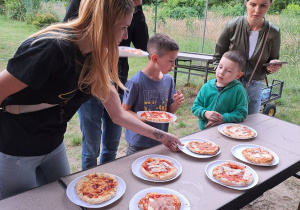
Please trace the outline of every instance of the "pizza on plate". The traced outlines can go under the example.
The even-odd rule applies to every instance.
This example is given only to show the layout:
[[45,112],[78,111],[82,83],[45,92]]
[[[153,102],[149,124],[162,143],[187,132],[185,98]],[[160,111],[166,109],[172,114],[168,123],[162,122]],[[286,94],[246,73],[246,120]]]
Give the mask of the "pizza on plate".
[[253,181],[253,177],[252,173],[246,170],[246,166],[241,165],[233,162],[225,162],[219,165],[218,165],[213,169],[212,173],[215,179],[216,179],[221,183],[225,185],[233,186],[238,187],[246,186],[250,185]]
[[172,194],[159,194],[161,193],[149,192],[151,193],[147,193],[138,203],[138,206],[140,210],[178,210],[180,209],[181,205],[180,199],[176,195]]
[[268,164],[268,165],[272,164],[274,157],[271,153],[266,150],[261,148],[247,148],[243,150],[242,153],[247,160],[253,163],[258,164]]
[[173,121],[173,117],[169,114],[165,112],[161,111],[146,111],[142,113],[141,116],[143,118],[150,121],[163,122],[169,122]]
[[246,126],[238,124],[232,124],[230,125],[226,125],[223,127],[223,131],[225,134],[234,138],[243,138],[248,139],[246,138],[251,138],[255,137],[256,133],[252,130]]
[[141,164],[140,170],[142,174],[146,177],[150,179],[159,180],[167,180],[172,178],[175,176],[176,176],[178,170],[177,169],[174,165],[172,161],[168,159],[162,158],[153,158],[151,157],[147,159]]
[[115,196],[116,194],[118,183],[116,177],[110,174],[106,173],[93,173],[85,176],[80,179],[79,180],[76,184],[75,188],[77,194],[80,199],[88,203],[93,204],[98,204],[103,202],[109,200]]
[[187,143],[187,148],[192,152],[197,154],[206,155],[216,155],[219,150],[220,149],[218,145],[212,142],[202,141],[191,141]]

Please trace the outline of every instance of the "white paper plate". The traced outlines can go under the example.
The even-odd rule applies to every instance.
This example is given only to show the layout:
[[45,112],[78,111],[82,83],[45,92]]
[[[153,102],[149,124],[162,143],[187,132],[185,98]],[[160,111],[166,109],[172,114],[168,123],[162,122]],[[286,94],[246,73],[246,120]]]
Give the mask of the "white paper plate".
[[[233,189],[240,190],[244,190],[249,189],[255,186],[258,182],[258,176],[256,172],[250,167],[242,163],[233,161],[231,160],[218,160],[210,163],[206,166],[205,172],[208,178],[210,179],[214,182],[226,187]],[[244,187],[237,187],[225,185],[214,178],[213,174],[212,173],[213,169],[217,166],[225,162],[233,162],[237,164],[239,164],[243,166],[246,166],[246,170],[252,173],[253,177],[253,181],[252,184],[249,185]]]
[[119,48],[119,57],[144,57],[149,55],[148,52],[142,51],[142,50],[130,47],[122,46],[117,47]]
[[[234,156],[238,159],[247,163],[248,163],[259,166],[273,166],[278,164],[279,163],[279,159],[278,155],[269,149],[258,145],[250,144],[241,144],[233,147],[231,151]],[[258,164],[251,162],[246,159],[242,153],[243,150],[247,148],[259,148],[263,149],[267,151],[271,154],[272,154],[274,158],[272,163],[270,164]]]
[[184,153],[190,156],[197,158],[208,158],[213,157],[219,154],[220,154],[221,150],[220,148],[219,151],[214,155],[205,155],[197,154],[193,152],[190,151],[187,147],[187,143],[189,143],[191,141],[209,142],[212,143],[217,144],[211,141],[199,138],[186,138],[188,139],[184,139],[180,141],[185,145],[183,146],[178,145],[178,148]]
[[[153,121],[146,119],[140,116],[144,113],[147,112],[153,112],[151,111],[138,111],[137,114],[138,116],[146,120],[147,121],[155,123],[164,123],[175,122],[177,118],[174,114],[167,112],[164,113],[166,113],[170,115],[173,119],[172,121],[164,122],[157,121]],[[153,111],[156,112],[163,112],[165,111]]]
[[[178,177],[182,172],[182,167],[180,163],[176,160],[170,157],[162,155],[154,154],[150,154],[141,157],[134,161],[132,165],[132,172],[138,177],[144,180],[154,182],[165,182],[170,181]],[[158,180],[150,179],[146,177],[141,173],[140,168],[142,164],[146,159],[151,158],[149,157],[156,158],[162,158],[171,160],[176,168],[177,168],[177,172],[175,176],[170,179],[166,180]]]
[[158,187],[154,187],[152,188],[148,188],[141,191],[135,194],[130,201],[129,206],[129,210],[139,210],[138,205],[139,200],[143,198],[147,193],[152,192],[160,193],[165,194],[174,194],[178,196],[180,200],[181,204],[181,206],[180,210],[190,210],[190,204],[186,197],[184,196],[180,193],[174,190],[173,190],[166,188]]
[[228,135],[223,132],[223,127],[229,125],[238,124],[236,123],[225,123],[227,124],[222,124],[218,127],[218,131],[222,134],[228,137],[235,139],[243,139],[241,140],[245,139],[243,140],[255,138],[257,135],[257,133],[254,129],[250,127],[245,125],[239,124],[240,125],[244,126],[250,129],[254,132],[255,132],[255,136],[248,138],[239,138],[233,137]]
[[111,199],[102,203],[98,204],[90,204],[86,202],[81,200],[78,196],[75,189],[76,183],[83,177],[87,175],[82,175],[84,176],[81,176],[72,181],[68,186],[66,192],[68,198],[74,203],[83,207],[92,208],[99,208],[104,207],[114,202],[120,198],[125,192],[126,188],[126,185],[123,179],[115,175],[114,175],[116,178],[118,182],[117,191],[115,196]]

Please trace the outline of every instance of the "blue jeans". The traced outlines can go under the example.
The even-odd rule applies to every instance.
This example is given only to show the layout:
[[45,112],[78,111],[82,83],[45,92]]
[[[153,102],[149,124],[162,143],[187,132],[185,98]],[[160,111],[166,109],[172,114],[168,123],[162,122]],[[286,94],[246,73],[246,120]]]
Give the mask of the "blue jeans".
[[[116,124],[114,124],[104,107],[100,100],[94,97],[92,97],[80,107],[78,111],[80,122],[80,128],[82,132],[82,168],[83,170],[97,165],[97,158],[99,157],[100,151],[101,137],[102,139],[102,150],[100,160],[100,164],[110,161],[115,159],[120,140],[121,135],[122,131],[122,127]],[[102,125],[103,127],[103,133],[102,130]]]
[[[259,112],[261,103],[262,85],[262,81],[260,80],[252,80],[249,85],[248,89],[246,89],[250,100],[250,102],[248,106],[248,115],[252,114],[257,113]],[[241,81],[244,87],[246,88],[246,84],[248,83],[248,80],[246,79],[241,79]]]
[[70,174],[70,169],[64,143],[63,143],[49,154],[40,156],[27,156],[29,157],[15,156],[7,155],[0,152],[0,199],[31,189],[38,186],[52,182],[62,177]]

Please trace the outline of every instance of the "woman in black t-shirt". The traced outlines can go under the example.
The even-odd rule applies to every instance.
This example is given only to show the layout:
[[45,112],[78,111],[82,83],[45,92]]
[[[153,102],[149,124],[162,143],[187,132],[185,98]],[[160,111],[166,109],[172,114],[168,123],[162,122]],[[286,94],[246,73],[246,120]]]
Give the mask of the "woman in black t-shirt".
[[112,120],[116,123],[142,135],[152,138],[163,143],[173,151],[177,151],[178,138],[171,134],[156,129],[143,123],[122,109],[120,99],[112,82],[123,88],[123,84],[119,81],[117,68],[118,58],[118,45],[122,40],[127,38],[127,28],[130,24],[134,8],[132,0],[111,1],[107,0],[100,1],[82,0],[78,18],[67,23],[63,23],[50,26],[34,34],[21,44],[14,56],[9,61],[6,69],[0,73],[0,102],[1,106],[0,115],[0,199],[55,180],[70,173],[63,141],[64,134],[68,123],[79,107],[93,95],[101,99]]

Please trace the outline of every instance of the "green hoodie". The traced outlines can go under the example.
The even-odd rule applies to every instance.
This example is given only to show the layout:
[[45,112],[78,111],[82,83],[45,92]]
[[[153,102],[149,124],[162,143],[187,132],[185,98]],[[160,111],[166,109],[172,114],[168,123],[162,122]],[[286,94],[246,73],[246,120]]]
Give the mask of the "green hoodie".
[[220,92],[218,90],[216,84],[216,79],[213,79],[204,84],[198,94],[194,102],[192,109],[192,113],[199,118],[199,126],[202,131],[205,127],[208,121],[204,116],[205,111],[215,111],[223,115],[223,122],[226,123],[232,122],[233,123],[243,121],[247,117],[248,113],[248,107],[249,99],[246,91],[243,86],[239,81],[235,80],[230,83]]

